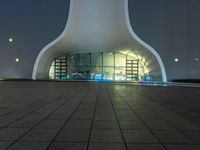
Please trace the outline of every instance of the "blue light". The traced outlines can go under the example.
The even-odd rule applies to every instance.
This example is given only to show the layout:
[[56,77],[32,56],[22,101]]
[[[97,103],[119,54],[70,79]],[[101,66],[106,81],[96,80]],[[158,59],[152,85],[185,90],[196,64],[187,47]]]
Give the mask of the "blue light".
[[151,75],[150,77],[149,75],[145,77],[145,81],[152,81]]
[[95,80],[102,80],[102,74],[96,74],[95,76]]

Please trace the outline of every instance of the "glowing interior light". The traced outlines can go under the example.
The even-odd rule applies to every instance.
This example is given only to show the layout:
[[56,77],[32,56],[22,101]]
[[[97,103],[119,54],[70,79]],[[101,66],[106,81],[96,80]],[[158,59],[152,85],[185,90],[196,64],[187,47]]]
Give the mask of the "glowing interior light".
[[13,38],[9,38],[9,42],[12,43],[13,42]]
[[148,68],[146,67],[144,67],[144,73],[147,74],[150,72]]
[[173,59],[176,61],[174,62],[179,62],[179,59],[177,58]]
[[50,68],[49,73],[49,77],[50,79],[54,79],[55,73],[54,69],[55,71],[55,62],[54,60]]
[[146,61],[145,58],[142,58],[142,62],[145,64]]
[[124,51],[120,51],[120,53],[127,55],[130,51],[131,50],[122,50]]
[[119,81],[120,80],[125,80],[126,78],[125,77],[115,76],[115,80]]
[[18,63],[20,61],[19,58],[17,58],[14,60]]

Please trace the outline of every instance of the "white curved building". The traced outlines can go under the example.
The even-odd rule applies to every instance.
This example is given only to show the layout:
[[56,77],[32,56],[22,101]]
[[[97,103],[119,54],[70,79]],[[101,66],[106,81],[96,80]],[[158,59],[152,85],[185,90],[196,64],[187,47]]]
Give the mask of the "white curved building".
[[131,26],[129,19],[128,0],[70,0],[70,6],[69,15],[66,27],[60,36],[43,48],[37,57],[34,67],[32,77],[34,79],[72,79],[95,80],[134,80],[143,81],[147,80],[160,81],[167,81],[167,78],[165,68],[161,58],[155,49],[143,41],[136,35]]

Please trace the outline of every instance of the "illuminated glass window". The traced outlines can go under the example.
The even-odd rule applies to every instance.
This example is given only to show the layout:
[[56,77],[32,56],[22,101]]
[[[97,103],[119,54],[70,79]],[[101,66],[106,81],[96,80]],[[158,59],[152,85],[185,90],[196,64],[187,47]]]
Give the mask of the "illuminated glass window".
[[102,56],[103,58],[102,54],[103,53],[91,53],[91,66],[102,66],[102,61],[103,59]]
[[90,66],[90,53],[82,53],[84,54],[79,54],[79,66]]
[[66,79],[75,80],[128,80],[126,81],[133,80],[140,80],[144,79],[145,75],[147,74],[149,75],[151,71],[149,67],[144,65],[147,61],[142,61],[133,55],[128,55],[127,53],[117,52],[97,52],[93,53],[69,53],[62,57],[56,58],[55,59],[51,65],[49,72],[49,78],[51,79],[55,79],[68,80]]
[[120,67],[125,67],[126,65],[126,55],[121,53],[115,53],[115,66]]
[[103,66],[114,66],[114,53],[103,53]]

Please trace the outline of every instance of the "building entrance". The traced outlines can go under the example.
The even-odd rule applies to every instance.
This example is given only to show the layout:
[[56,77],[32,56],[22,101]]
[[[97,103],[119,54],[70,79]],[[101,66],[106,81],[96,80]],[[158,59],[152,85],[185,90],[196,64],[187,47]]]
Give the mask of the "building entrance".
[[122,52],[109,52],[111,53],[103,52],[100,52],[96,53],[69,53],[63,56],[54,59],[49,71],[49,78],[51,79],[62,80],[114,80],[121,81],[119,80],[136,81],[142,81],[146,78],[145,77],[149,75],[147,66],[145,66],[144,62],[141,60],[136,56],[130,54],[126,54]]

